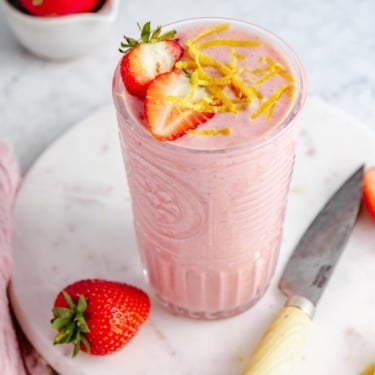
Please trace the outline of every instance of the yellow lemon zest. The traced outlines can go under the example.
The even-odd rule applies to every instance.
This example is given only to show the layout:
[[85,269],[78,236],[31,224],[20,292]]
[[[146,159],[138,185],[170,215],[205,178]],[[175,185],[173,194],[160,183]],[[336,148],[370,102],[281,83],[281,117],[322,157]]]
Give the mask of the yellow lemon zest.
[[186,133],[189,135],[211,136],[225,135],[229,135],[232,133],[232,129],[228,127],[227,128],[217,129],[196,129],[190,130]]
[[214,39],[216,40],[211,40],[203,42],[197,44],[197,47],[202,50],[211,47],[219,46],[238,47],[245,47],[243,48],[249,47],[253,48],[258,47],[261,45],[259,41],[249,40],[245,40],[223,39]]
[[271,69],[267,71],[266,74],[265,74],[254,83],[258,86],[264,83],[270,79],[274,76],[278,74],[278,73],[275,69]]
[[263,55],[265,56],[260,56],[259,59],[260,62],[266,62],[268,66],[271,66],[275,64],[275,61],[271,58],[269,56]]
[[222,103],[221,106],[217,106],[217,112],[229,112],[234,113],[234,114],[239,112],[239,109],[231,99],[226,95],[225,95],[224,91],[217,87],[213,86],[209,87],[208,88],[209,92],[215,97]]
[[267,118],[271,117],[273,109],[277,102],[284,93],[288,93],[293,89],[291,86],[287,85],[282,85],[275,91],[274,91],[272,95],[260,105],[256,111],[251,115],[251,118],[254,119],[262,115],[262,114]]
[[166,100],[174,104],[182,110],[192,110],[198,112],[213,113],[217,112],[216,108],[216,104],[213,98],[207,96],[195,101],[192,100],[191,96],[195,94],[193,88],[190,93],[188,93],[185,97],[169,96],[166,97]]
[[[272,72],[274,74],[270,75],[268,79],[272,76],[277,74],[281,76],[288,81],[292,83],[294,82],[294,77],[287,72],[281,63],[277,62],[276,62],[268,56],[261,56],[259,60],[262,62],[266,62],[267,66],[266,68],[254,70],[253,73],[255,74],[259,74]],[[265,81],[260,82],[264,84]]]
[[191,83],[196,85],[205,86],[221,86],[225,87],[231,84],[231,81],[236,72],[234,71],[230,72],[226,75],[224,75],[220,77],[216,77],[211,75],[201,67],[197,69],[192,73],[191,78]]
[[281,70],[280,71],[279,69],[278,74],[281,76],[286,80],[292,83],[296,82],[295,81],[294,77],[285,70],[283,69]]
[[267,67],[252,69],[254,70],[248,70],[250,73],[258,76],[264,74],[262,73],[266,73],[269,72],[270,68],[268,65]]
[[[204,30],[191,39],[186,41],[186,59],[176,63],[175,67],[184,71],[190,76],[191,90],[183,97],[169,96],[168,100],[185,110],[190,110],[211,113],[219,113],[226,112],[235,114],[246,109],[251,104],[255,102],[256,106],[251,116],[252,120],[262,115],[266,118],[270,118],[275,106],[283,94],[292,96],[294,88],[294,78],[284,67],[280,62],[274,61],[270,56],[261,56],[258,62],[267,65],[251,69],[239,66],[239,61],[244,61],[246,57],[237,51],[235,47],[253,48],[261,45],[259,41],[253,40],[219,39],[201,40],[209,35],[218,34],[228,29],[230,25],[225,23]],[[282,85],[269,96],[264,98],[259,88],[263,84],[276,75],[281,76],[287,83]],[[212,47],[228,47],[228,51],[232,58],[229,63],[222,63],[203,51]],[[196,94],[202,88],[206,89],[206,94],[202,93]]]
[[217,112],[213,110],[216,107],[207,102],[203,100],[198,101],[193,103],[186,100],[187,99],[174,97],[169,97],[168,99],[179,107],[184,109],[185,110],[189,110],[202,113],[213,113]]
[[239,61],[243,61],[245,60],[245,56],[237,52],[236,50],[232,49],[229,51],[233,58],[231,64],[230,62],[230,66],[237,66],[237,62]]
[[192,69],[196,69],[197,67],[197,65],[195,61],[190,60],[188,61],[178,61],[175,65],[176,68],[181,70],[185,69],[187,70]]
[[226,30],[230,27],[230,24],[228,23],[224,23],[215,26],[211,28],[209,28],[198,34],[192,39],[191,40],[192,43],[194,43],[200,39],[202,39],[202,38],[215,33],[219,33]]
[[229,52],[232,58],[230,62],[226,65],[231,69],[232,73],[233,74],[235,74],[240,75],[243,70],[243,68],[239,68],[238,66],[238,62],[241,58],[241,55],[236,53],[234,49],[230,49]]
[[210,56],[204,53],[202,53],[198,46],[191,43],[187,42],[187,46],[188,48],[187,50],[190,57],[195,61],[198,66],[209,66],[216,69],[216,70],[225,75],[226,74],[230,73],[231,71],[230,67],[222,63],[221,63]]
[[261,97],[260,93],[253,87],[248,87],[238,74],[233,74],[233,69],[229,66],[219,62],[208,55],[201,52],[193,46],[190,50],[193,57],[198,63],[198,70],[200,64],[211,67],[215,69],[224,76],[228,76],[232,74],[231,83],[238,96],[247,98],[251,100],[256,99],[260,99]]

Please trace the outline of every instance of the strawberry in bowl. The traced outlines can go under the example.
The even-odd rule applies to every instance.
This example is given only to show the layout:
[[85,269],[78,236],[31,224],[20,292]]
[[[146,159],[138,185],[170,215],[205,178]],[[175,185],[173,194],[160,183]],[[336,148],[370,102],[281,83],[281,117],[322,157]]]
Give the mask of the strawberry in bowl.
[[373,166],[368,168],[367,168],[364,175],[363,188],[363,200],[364,204],[368,211],[371,216],[375,219],[375,167]]
[[21,7],[29,13],[36,16],[45,17],[62,16],[71,14],[80,13],[93,12],[100,5],[101,1],[99,0],[20,0]]
[[[23,0],[23,7],[20,0],[0,0],[0,10],[15,36],[24,47],[36,56],[49,60],[65,60],[79,57],[88,53],[99,49],[100,45],[104,44],[113,30],[113,24],[118,16],[121,0],[95,0],[95,5],[93,0],[74,1],[75,6],[47,7],[51,1],[55,4],[74,4],[71,0],[64,1],[56,0]],[[84,4],[84,7],[78,7],[79,4]],[[93,7],[94,11],[87,11]]]
[[150,301],[148,295],[140,289],[127,284],[111,281],[96,279],[85,279],[66,286],[57,296],[54,303],[53,311],[52,327],[58,331],[53,344],[74,344],[73,357],[81,350],[93,355],[106,355],[116,352],[132,339],[149,315],[150,309]]

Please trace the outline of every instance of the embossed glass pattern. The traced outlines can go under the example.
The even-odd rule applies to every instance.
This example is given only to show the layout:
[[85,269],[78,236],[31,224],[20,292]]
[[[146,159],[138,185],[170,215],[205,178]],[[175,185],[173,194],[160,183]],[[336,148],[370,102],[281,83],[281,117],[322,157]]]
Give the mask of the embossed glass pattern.
[[[304,95],[303,78],[300,66],[293,53],[283,44],[283,50],[297,78],[297,98],[288,115],[268,137],[241,146],[220,150],[191,150],[153,139],[147,130],[136,124],[128,112],[121,97],[114,95],[126,172],[133,205],[134,222],[140,254],[146,275],[158,299],[172,311],[192,317],[211,319],[231,316],[247,309],[263,295],[270,281],[276,265],[282,236],[282,228],[294,161],[296,136],[296,117],[303,103]],[[123,90],[120,77],[117,71],[114,77],[114,93]],[[272,35],[262,31],[274,43],[282,43]]]

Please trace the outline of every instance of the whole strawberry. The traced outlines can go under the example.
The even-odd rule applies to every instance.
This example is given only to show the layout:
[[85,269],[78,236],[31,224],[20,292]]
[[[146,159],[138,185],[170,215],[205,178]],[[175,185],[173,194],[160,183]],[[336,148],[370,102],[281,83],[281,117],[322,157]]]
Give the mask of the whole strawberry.
[[87,12],[91,12],[95,10],[98,6],[101,0],[20,0],[21,5],[25,10],[33,15],[42,17],[61,16],[71,14]]
[[367,168],[364,175],[363,188],[363,200],[365,205],[368,210],[368,211],[373,218],[375,218],[375,167],[370,167],[368,168]]
[[163,34],[160,26],[151,31],[151,24],[148,22],[142,27],[138,25],[141,32],[141,38],[138,40],[124,36],[125,40],[121,45],[120,51],[125,53],[120,64],[120,70],[123,83],[130,94],[137,97],[144,98],[149,84],[154,78],[163,73],[172,71],[177,61],[182,57],[184,50],[175,38],[176,31],[172,30]]
[[54,344],[63,344],[70,343],[74,344],[73,356],[77,355],[80,349],[88,353],[96,355],[103,355],[110,354],[122,348],[137,332],[140,327],[148,317],[150,309],[150,300],[146,293],[136,287],[122,283],[97,279],[88,279],[78,281],[66,287],[58,294],[54,303],[52,325],[58,332],[54,340]]

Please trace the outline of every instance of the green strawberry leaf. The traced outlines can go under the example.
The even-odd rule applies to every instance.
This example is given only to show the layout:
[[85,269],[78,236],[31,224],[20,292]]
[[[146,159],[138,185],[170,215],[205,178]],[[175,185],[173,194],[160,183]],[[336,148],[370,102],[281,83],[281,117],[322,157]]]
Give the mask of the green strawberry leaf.
[[62,292],[63,295],[65,300],[70,308],[70,309],[74,310],[76,309],[76,305],[73,300],[71,296],[64,290]]
[[55,317],[62,318],[71,318],[73,315],[74,314],[72,310],[68,308],[60,307],[56,307],[58,308],[53,308],[52,311]]
[[141,38],[144,43],[146,43],[150,40],[151,30],[151,24],[152,23],[149,22],[145,23],[141,31]]
[[70,319],[68,318],[57,318],[53,320],[52,324],[52,328],[59,330],[66,326],[68,323],[69,325]]
[[130,49],[134,48],[140,44],[153,43],[174,39],[176,35],[176,31],[174,30],[169,31],[163,34],[161,34],[162,29],[161,26],[157,26],[155,30],[152,30],[151,26],[151,22],[146,22],[142,27],[138,22],[137,25],[141,33],[141,36],[139,40],[134,39],[129,37],[125,35],[123,37],[124,41],[122,41],[119,50],[122,53],[126,53]]
[[86,311],[87,307],[87,303],[85,298],[82,294],[81,296],[80,294],[77,306],[77,311],[78,313],[82,313]]

